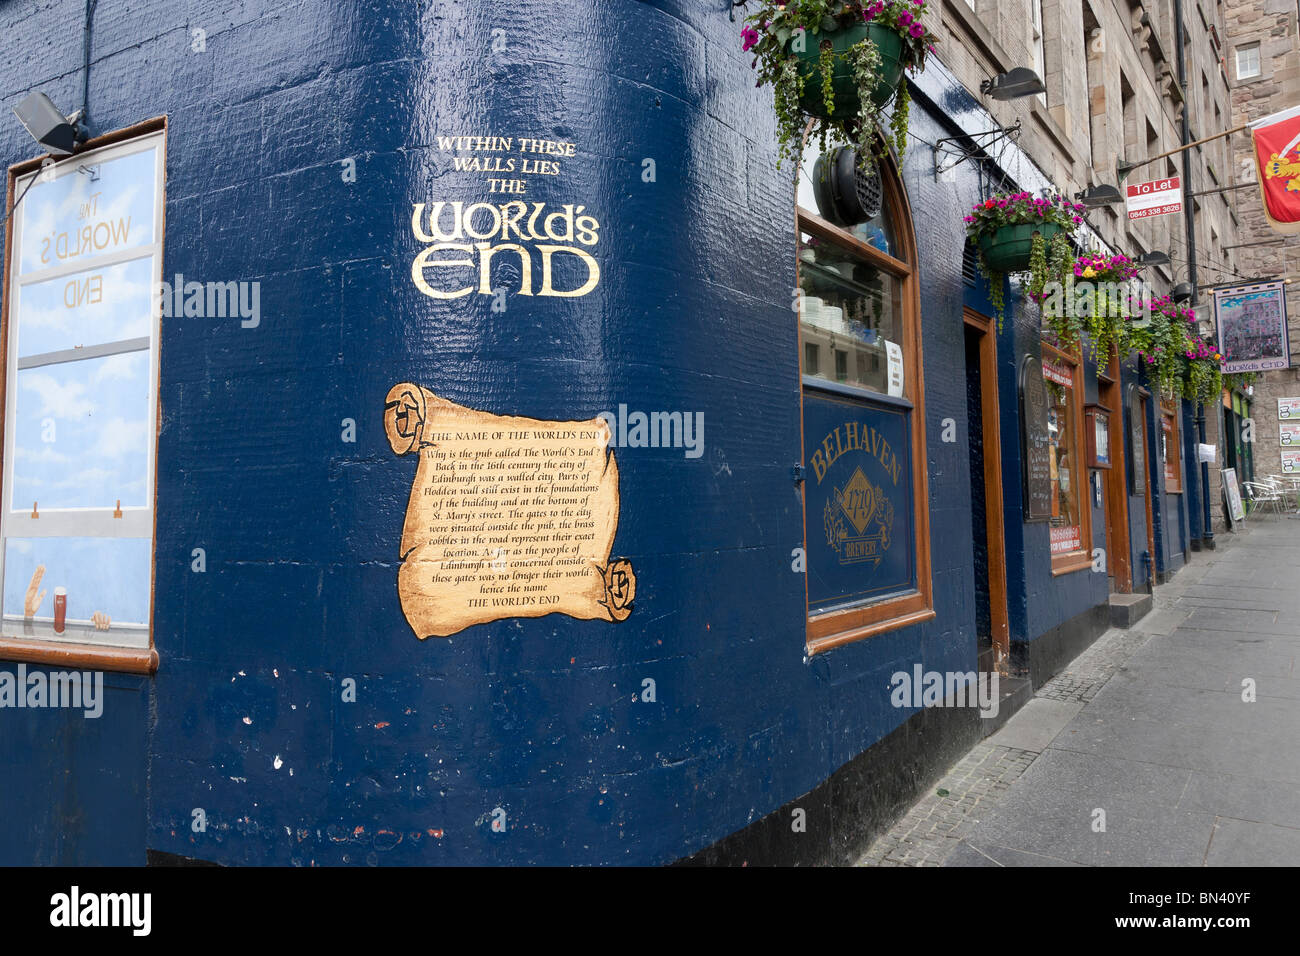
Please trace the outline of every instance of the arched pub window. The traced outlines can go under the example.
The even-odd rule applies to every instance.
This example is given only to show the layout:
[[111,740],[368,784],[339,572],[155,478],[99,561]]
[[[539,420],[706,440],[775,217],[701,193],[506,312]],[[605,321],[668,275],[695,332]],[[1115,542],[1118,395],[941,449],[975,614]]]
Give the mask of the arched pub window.
[[857,170],[851,151],[822,150],[811,140],[804,150],[797,192],[799,341],[805,474],[804,493],[808,651],[813,653],[933,618],[919,300],[911,214],[896,167],[890,159],[880,160],[877,176]]

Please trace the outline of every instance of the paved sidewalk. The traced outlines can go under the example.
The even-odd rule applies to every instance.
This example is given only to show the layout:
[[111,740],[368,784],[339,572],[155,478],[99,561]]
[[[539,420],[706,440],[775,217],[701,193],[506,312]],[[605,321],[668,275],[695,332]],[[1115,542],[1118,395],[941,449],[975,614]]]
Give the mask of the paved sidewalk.
[[[976,747],[888,833],[875,842],[859,866],[1300,865],[1300,519],[1289,516],[1252,517],[1245,534],[1216,536],[1217,551],[1192,554],[1191,562],[1155,592],[1154,610],[1130,631],[1110,630],[1045,687],[998,732]],[[1255,700],[1247,703],[1245,682],[1253,682]]]

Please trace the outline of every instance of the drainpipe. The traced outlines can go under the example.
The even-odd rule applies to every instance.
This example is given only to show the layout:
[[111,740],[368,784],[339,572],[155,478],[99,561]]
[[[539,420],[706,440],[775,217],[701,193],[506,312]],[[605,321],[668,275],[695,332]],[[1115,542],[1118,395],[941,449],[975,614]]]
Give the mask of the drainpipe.
[[[1184,206],[1184,219],[1186,234],[1188,280],[1192,288],[1191,304],[1194,308],[1199,302],[1194,205],[1192,199],[1192,151],[1184,148],[1182,155],[1184,188],[1187,199]],[[1173,0],[1175,23],[1175,45],[1177,80],[1183,96],[1183,109],[1180,123],[1181,145],[1186,146],[1191,142],[1186,76],[1184,9],[1184,0]],[[1210,503],[1208,463],[1202,462],[1200,470],[1203,532],[1202,547],[1208,550],[1215,549]],[[1204,402],[1198,402],[1197,424],[1199,443],[1205,443]]]

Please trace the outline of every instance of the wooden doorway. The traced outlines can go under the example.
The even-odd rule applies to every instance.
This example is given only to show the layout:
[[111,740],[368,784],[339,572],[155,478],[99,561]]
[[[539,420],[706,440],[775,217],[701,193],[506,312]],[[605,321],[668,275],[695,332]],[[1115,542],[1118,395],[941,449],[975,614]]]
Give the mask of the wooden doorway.
[[981,671],[1008,676],[1009,654],[1009,627],[1007,599],[996,345],[991,319],[969,310],[964,311],[967,394],[967,435],[970,452],[973,553],[976,579],[975,612]]
[[[1111,580],[1110,590],[1115,593],[1132,593],[1133,585],[1126,471],[1127,454],[1124,437],[1123,395],[1121,390],[1118,348],[1113,345],[1106,368],[1098,370],[1099,410],[1106,415],[1106,434],[1110,466],[1103,474],[1103,490],[1105,519],[1106,567]],[[1095,418],[1091,427],[1097,428]]]

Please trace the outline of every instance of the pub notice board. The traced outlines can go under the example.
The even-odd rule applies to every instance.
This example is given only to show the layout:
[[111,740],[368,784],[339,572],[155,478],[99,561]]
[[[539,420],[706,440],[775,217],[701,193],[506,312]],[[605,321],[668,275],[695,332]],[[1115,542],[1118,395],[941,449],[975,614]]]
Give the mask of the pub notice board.
[[1034,355],[1026,355],[1022,363],[1019,387],[1023,454],[1024,516],[1026,521],[1049,520],[1052,515],[1051,457],[1053,452],[1048,420],[1048,396],[1040,361]]

